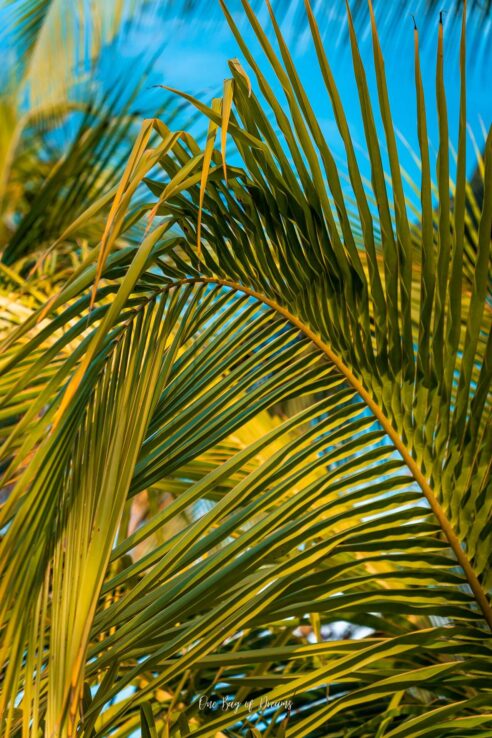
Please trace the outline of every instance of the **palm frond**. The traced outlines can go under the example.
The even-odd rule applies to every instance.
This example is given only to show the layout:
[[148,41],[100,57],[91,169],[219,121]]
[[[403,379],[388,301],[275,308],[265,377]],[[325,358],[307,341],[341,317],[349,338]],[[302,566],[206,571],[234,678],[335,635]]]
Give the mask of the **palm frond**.
[[[209,137],[203,152],[192,137],[157,120],[144,123],[114,196],[101,239],[52,298],[4,336],[0,433],[6,493],[1,510],[0,617],[3,678],[0,707],[5,733],[75,735],[197,735],[360,736],[487,736],[491,729],[489,673],[491,668],[490,473],[491,350],[488,282],[492,207],[492,135],[485,146],[483,203],[468,270],[474,291],[463,278],[466,196],[466,89],[463,76],[455,197],[450,196],[448,124],[443,76],[443,28],[439,29],[436,90],[440,124],[436,228],[417,33],[416,38],[416,88],[421,159],[421,228],[414,228],[407,207],[375,19],[372,28],[378,99],[391,168],[385,177],[373,103],[349,13],[351,47],[371,169],[371,192],[365,187],[347,121],[311,8],[306,9],[322,77],[346,151],[350,186],[346,184],[320,128],[273,15],[280,57],[245,0],[244,10],[285,95],[278,99],[225,7],[224,11],[256,83],[234,59],[224,98],[209,105],[184,95],[209,120]],[[132,510],[145,493],[158,502],[132,527]],[[80,228],[108,203],[105,193],[67,230]],[[147,214],[142,242],[123,236]],[[334,637],[339,622],[367,637]],[[224,167],[225,135],[236,160]],[[238,709],[207,708],[236,700]],[[151,193],[143,203],[139,197],[144,183]]]
[[149,0],[132,0],[128,2],[117,0],[89,5],[79,0],[72,5],[71,12],[67,14],[65,4],[59,0],[9,0],[5,4],[7,16],[5,35],[7,42],[17,50],[18,61],[22,68],[22,82],[28,88],[31,106],[58,104],[67,98],[67,94],[77,79],[90,73],[91,66],[97,59],[103,46],[111,42],[130,17],[138,18]]

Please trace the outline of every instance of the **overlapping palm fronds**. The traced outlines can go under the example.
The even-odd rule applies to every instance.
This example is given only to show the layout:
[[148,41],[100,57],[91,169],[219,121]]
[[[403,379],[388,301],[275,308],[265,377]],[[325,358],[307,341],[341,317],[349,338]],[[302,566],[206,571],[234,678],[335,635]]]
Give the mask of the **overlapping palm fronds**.
[[[387,186],[372,100],[348,10],[351,48],[371,169],[371,192],[364,185],[347,121],[310,5],[307,14],[323,81],[346,152],[350,189],[345,185],[272,14],[279,49],[275,51],[246,1],[242,5],[283,91],[278,99],[224,5],[224,11],[252,75],[235,59],[222,97],[208,106],[185,95],[210,122],[205,148],[158,120],[144,123],[116,192],[100,239],[53,298],[4,335],[0,437],[5,498],[1,511],[0,609],[2,682],[0,708],[6,735],[154,736],[429,737],[488,736],[492,728],[491,494],[491,356],[489,270],[492,217],[492,136],[485,145],[483,205],[474,229],[467,229],[465,27],[463,20],[460,122],[454,197],[450,193],[448,124],[443,76],[443,28],[439,29],[436,84],[440,137],[437,164],[437,224],[416,29],[415,74],[421,166],[419,223],[409,219],[375,19],[371,15],[378,102],[390,164]],[[74,233],[108,205],[105,195],[72,225]],[[142,218],[146,228],[141,243],[124,236]],[[224,157],[226,146],[237,155],[232,166]],[[143,496],[148,509],[133,523]],[[139,196],[144,182],[151,193],[143,204]]]

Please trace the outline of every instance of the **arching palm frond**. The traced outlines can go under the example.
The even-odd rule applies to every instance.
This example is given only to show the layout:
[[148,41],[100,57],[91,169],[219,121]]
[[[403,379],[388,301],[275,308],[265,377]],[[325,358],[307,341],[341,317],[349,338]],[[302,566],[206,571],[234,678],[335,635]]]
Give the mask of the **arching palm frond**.
[[[115,194],[101,239],[55,297],[4,336],[0,433],[6,493],[1,511],[0,626],[3,675],[0,710],[7,735],[145,735],[337,737],[488,736],[492,727],[489,676],[492,661],[490,452],[491,366],[489,267],[492,214],[492,136],[485,149],[483,206],[476,229],[466,236],[466,88],[462,77],[457,173],[453,200],[450,194],[448,125],[443,78],[443,31],[440,27],[436,85],[439,120],[438,195],[436,228],[424,98],[416,39],[416,89],[422,178],[420,230],[409,221],[375,20],[372,24],[378,99],[390,164],[388,188],[374,118],[375,110],[349,15],[351,47],[371,168],[372,192],[365,189],[347,122],[313,14],[306,8],[323,80],[346,151],[350,189],[342,179],[277,26],[278,57],[246,1],[243,7],[285,95],[278,99],[224,7],[255,82],[234,59],[222,99],[209,106],[188,97],[210,122],[204,151],[188,133],[174,133],[158,119],[144,123]],[[123,237],[141,216],[150,214],[141,244]],[[141,494],[158,501],[134,526],[130,522]],[[74,231],[106,206],[104,197],[73,225]],[[465,262],[465,238],[475,233],[474,258]],[[134,201],[144,181],[152,194],[143,205]],[[225,146],[238,154],[233,166],[224,161]]]

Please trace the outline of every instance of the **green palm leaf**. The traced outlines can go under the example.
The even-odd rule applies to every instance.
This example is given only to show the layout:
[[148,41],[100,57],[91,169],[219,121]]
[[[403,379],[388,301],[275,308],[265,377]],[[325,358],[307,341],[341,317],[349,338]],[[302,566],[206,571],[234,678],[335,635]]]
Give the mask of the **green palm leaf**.
[[[363,183],[347,122],[311,10],[307,12],[323,78],[346,149],[350,188],[346,185],[320,129],[276,24],[279,58],[246,2],[243,7],[285,95],[279,100],[224,9],[263,97],[257,98],[240,63],[234,60],[224,99],[209,107],[185,95],[211,122],[205,154],[188,134],[174,134],[159,120],[145,123],[116,192],[101,240],[50,301],[4,335],[0,439],[5,463],[0,576],[3,680],[0,703],[6,734],[88,735],[184,735],[359,736],[490,736],[491,609],[490,604],[490,327],[488,265],[492,219],[492,138],[486,145],[483,204],[470,271],[472,295],[462,277],[465,224],[465,85],[463,76],[455,198],[450,198],[449,153],[440,28],[436,86],[440,120],[437,234],[433,227],[432,180],[416,39],[416,88],[422,168],[420,230],[413,228],[408,213],[375,21],[372,27],[378,98],[391,167],[386,179],[372,102],[352,25],[351,45],[371,170],[371,192]],[[236,712],[200,709],[200,694],[239,702]],[[361,639],[326,637],[340,620],[369,634]],[[151,215],[141,244],[126,235],[145,212]],[[106,193],[72,227],[79,229],[109,202]],[[150,502],[137,527],[130,522],[142,495]],[[237,161],[223,168],[226,133]],[[144,181],[156,200],[138,201]]]

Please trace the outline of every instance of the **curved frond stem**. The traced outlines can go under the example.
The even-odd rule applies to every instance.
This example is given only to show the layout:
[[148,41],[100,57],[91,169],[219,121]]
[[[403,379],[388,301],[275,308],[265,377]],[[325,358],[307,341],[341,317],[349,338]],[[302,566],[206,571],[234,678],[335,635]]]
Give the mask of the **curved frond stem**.
[[337,368],[365,402],[391,440],[421,489],[467,579],[468,583],[490,629],[492,630],[492,607],[450,521],[421,470],[390,421],[381,408],[354,373],[328,344],[324,341],[307,325],[285,307],[265,295],[237,282],[211,277],[185,278],[172,283],[172,288],[187,284],[211,284],[229,288],[249,296],[267,305],[293,325],[319,348]]

